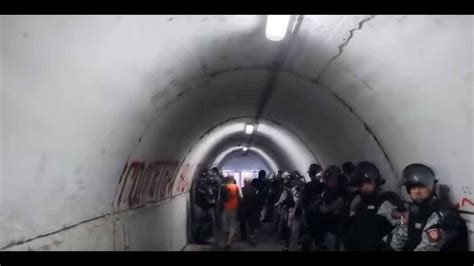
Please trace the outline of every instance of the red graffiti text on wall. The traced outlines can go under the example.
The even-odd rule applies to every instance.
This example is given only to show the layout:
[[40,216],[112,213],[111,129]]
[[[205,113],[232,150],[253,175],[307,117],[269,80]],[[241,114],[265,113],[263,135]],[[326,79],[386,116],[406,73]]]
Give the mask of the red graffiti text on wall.
[[201,164],[193,165],[191,165],[188,163],[182,165],[176,177],[176,183],[173,191],[176,191],[176,193],[182,193],[188,191],[190,189],[192,181],[192,174],[197,168],[199,169],[201,168]]
[[466,198],[462,198],[459,203],[456,204],[456,208],[458,209],[462,209],[466,206],[471,205],[469,206],[474,207],[474,202],[470,199]]
[[131,208],[142,205],[149,202],[157,202],[173,196],[175,191],[173,191],[178,162],[163,162],[157,161],[146,164],[143,162],[133,161],[128,163],[120,179],[113,204],[114,208],[119,210],[124,209]]

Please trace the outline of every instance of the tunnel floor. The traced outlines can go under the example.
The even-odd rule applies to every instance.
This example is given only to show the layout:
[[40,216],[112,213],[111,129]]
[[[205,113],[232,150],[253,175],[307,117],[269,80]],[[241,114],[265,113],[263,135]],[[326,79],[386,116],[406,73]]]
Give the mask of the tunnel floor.
[[[268,223],[263,223],[258,230],[257,235],[257,245],[253,247],[249,245],[248,241],[240,241],[240,232],[238,229],[235,235],[230,251],[282,251],[282,247],[280,242],[277,238],[277,233],[271,228],[272,224]],[[214,247],[211,245],[201,245],[189,243],[183,251],[226,251],[224,247],[224,237],[222,232],[219,232],[218,237],[218,244]],[[290,246],[290,251],[296,251],[297,249],[295,236],[297,231],[295,226],[293,230],[292,242]]]

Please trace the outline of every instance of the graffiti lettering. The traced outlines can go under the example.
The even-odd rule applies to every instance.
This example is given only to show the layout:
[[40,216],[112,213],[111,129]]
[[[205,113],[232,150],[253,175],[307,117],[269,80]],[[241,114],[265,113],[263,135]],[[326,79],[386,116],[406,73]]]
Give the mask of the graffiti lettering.
[[182,188],[186,186],[185,181],[186,183],[186,176],[189,171],[190,165],[188,164],[186,164],[182,166],[177,176],[176,183],[174,186],[176,191],[179,193],[182,192]]
[[190,173],[192,173],[196,167],[200,167],[200,164],[193,166],[189,164],[183,164],[178,173],[174,186],[174,191],[177,193],[181,193],[186,191],[190,189],[192,178]]
[[474,202],[471,200],[467,198],[462,198],[459,203],[456,204],[456,208],[458,209],[462,209],[463,208],[468,204],[471,206],[474,206]]
[[[140,174],[144,167],[144,164],[140,162],[134,161],[133,162],[129,164],[124,172],[124,176],[122,177],[121,177],[119,185],[117,192],[119,192],[118,197],[116,201],[119,206],[123,199],[123,195],[128,195],[130,190],[130,186],[126,186],[126,184],[133,184],[137,177],[139,172]],[[128,180],[130,175],[132,176],[132,181]]]
[[[178,178],[175,178],[177,174],[177,162],[161,162],[157,161],[146,164],[143,162],[133,161],[128,163],[119,182],[113,205],[115,209],[120,210],[140,206],[149,202],[157,202],[163,200],[179,193],[186,192],[189,188],[186,182],[175,188],[175,183]],[[183,180],[187,180],[189,164],[186,168],[181,167],[180,171],[182,176],[178,176]]]

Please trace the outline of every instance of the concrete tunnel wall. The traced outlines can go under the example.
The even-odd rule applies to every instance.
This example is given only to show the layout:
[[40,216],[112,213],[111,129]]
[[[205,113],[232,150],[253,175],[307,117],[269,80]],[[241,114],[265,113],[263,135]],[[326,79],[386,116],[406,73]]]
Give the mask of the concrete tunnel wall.
[[[201,165],[213,160],[204,155],[219,149],[211,146],[200,156],[189,156],[198,148],[202,136],[232,117],[254,117],[259,97],[272,76],[272,64],[281,57],[284,45],[288,44],[285,60],[276,76],[273,93],[263,113],[265,119],[275,121],[295,135],[323,166],[350,161],[371,160],[377,164],[388,181],[386,188],[400,191],[398,183],[402,169],[411,162],[423,162],[431,165],[468,222],[471,244],[473,239],[472,99],[473,55],[473,16],[329,16],[305,16],[290,41],[269,42],[264,35],[265,16],[0,16],[2,107],[0,213],[0,250],[179,250],[187,243],[186,214],[189,202],[188,190],[192,174]],[[279,155],[281,163],[291,165],[284,155]]]

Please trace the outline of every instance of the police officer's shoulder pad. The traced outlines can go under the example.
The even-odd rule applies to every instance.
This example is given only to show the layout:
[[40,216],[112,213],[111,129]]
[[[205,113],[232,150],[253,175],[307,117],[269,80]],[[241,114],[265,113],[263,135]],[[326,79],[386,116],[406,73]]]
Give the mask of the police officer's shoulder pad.
[[439,242],[442,238],[442,234],[441,229],[437,228],[429,228],[431,229],[427,229],[425,232],[429,241],[433,243]]
[[440,219],[440,223],[444,229],[448,230],[454,227],[454,228],[459,226],[460,222],[460,217],[459,215],[454,209],[450,208],[443,208],[437,212],[438,218]]

